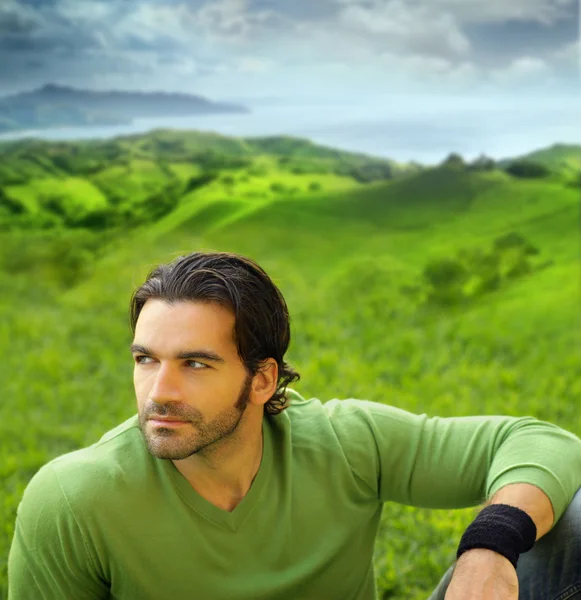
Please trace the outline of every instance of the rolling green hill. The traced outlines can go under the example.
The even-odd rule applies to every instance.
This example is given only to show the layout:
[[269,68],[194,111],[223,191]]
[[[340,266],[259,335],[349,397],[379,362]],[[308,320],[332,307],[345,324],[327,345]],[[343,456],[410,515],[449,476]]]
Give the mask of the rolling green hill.
[[318,146],[306,140],[285,137],[241,139],[202,133],[159,130],[146,135],[120,137],[113,140],[70,143],[45,142],[33,139],[0,144],[0,231],[13,228],[88,227],[92,229],[131,227],[156,220],[192,199],[192,193],[204,188],[204,194],[247,201],[261,202],[282,194],[289,195],[307,191],[332,190],[393,178],[418,169],[414,166]]
[[[0,337],[3,401],[0,405],[0,476],[7,500],[0,507],[0,597],[6,586],[5,564],[17,505],[28,480],[50,458],[95,441],[107,430],[135,412],[127,319],[128,297],[154,264],[197,249],[230,250],[253,257],[269,272],[286,297],[292,317],[292,340],[287,359],[303,376],[295,387],[309,398],[364,398],[434,415],[508,414],[536,416],[581,435],[580,334],[578,324],[578,192],[560,172],[541,178],[516,177],[495,166],[478,169],[453,161],[431,169],[398,168],[393,162],[338,152],[287,138],[246,140],[158,131],[152,135],[118,139],[100,144],[43,145],[32,141],[3,148],[1,191],[22,212],[10,214],[0,235]],[[440,512],[388,504],[374,554],[380,598],[425,599],[453,559],[460,536],[474,515],[474,509]],[[119,224],[75,220],[64,210],[75,206],[81,195],[98,211],[103,202],[128,214]],[[173,200],[165,211],[151,216],[151,198],[164,193]],[[55,211],[48,199],[57,181],[63,185],[62,213]],[[52,211],[55,218],[41,229],[34,225],[33,214]]]
[[561,177],[568,180],[579,188],[580,183],[581,163],[581,146],[577,145],[557,144],[552,145],[552,146],[534,151],[525,155],[504,160],[499,162],[500,167],[506,167],[516,161],[524,161],[542,165]]

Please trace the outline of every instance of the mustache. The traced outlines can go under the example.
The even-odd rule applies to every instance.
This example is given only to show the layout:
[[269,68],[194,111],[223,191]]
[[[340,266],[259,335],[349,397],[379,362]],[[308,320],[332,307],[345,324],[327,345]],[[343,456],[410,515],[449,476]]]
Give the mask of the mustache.
[[192,414],[192,409],[175,411],[175,408],[160,406],[149,402],[143,409],[141,415],[143,419],[149,419],[153,417],[159,417],[168,419],[175,418],[176,420],[199,421],[202,419],[201,414],[197,411]]

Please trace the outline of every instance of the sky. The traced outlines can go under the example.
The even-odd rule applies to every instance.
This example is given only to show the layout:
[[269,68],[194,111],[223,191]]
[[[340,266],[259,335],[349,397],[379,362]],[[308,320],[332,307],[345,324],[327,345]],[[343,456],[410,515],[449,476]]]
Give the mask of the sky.
[[194,93],[218,100],[266,102],[380,97],[386,99],[408,96],[489,99],[498,96],[528,100],[556,97],[572,100],[578,95],[580,85],[579,1],[571,0],[189,0],[0,0],[0,95],[6,95],[52,83],[97,90],[158,90]]

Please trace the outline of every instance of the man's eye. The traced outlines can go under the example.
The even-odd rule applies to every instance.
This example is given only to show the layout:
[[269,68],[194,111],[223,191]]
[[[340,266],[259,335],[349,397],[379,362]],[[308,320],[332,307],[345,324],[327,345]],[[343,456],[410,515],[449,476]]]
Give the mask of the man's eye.
[[148,361],[153,359],[150,357],[142,355],[138,355],[140,356],[135,356],[135,359],[134,359],[137,364],[148,364]]
[[188,360],[186,364],[196,369],[205,368],[208,366],[204,364],[197,361],[192,360]]

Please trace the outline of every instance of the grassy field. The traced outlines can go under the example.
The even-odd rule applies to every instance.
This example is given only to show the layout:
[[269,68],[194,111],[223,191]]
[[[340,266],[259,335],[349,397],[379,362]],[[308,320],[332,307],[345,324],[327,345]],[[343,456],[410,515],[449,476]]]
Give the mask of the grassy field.
[[[444,416],[487,414],[532,415],[581,435],[581,400],[578,292],[578,190],[572,184],[581,166],[577,147],[564,156],[560,146],[535,157],[549,165],[568,163],[544,178],[518,178],[497,167],[478,169],[454,160],[433,169],[420,169],[320,148],[286,138],[247,140],[159,133],[94,146],[32,143],[5,147],[0,176],[0,319],[2,402],[0,406],[0,480],[4,493],[0,507],[0,598],[6,595],[6,562],[18,502],[30,477],[52,457],[89,444],[136,411],[131,380],[132,364],[127,348],[130,338],[127,313],[129,296],[152,265],[196,249],[230,250],[253,257],[269,272],[286,297],[291,313],[293,338],[287,359],[302,375],[296,389],[309,398],[358,397],[391,404],[416,412]],[[453,560],[458,541],[477,510],[439,511],[387,504],[374,556],[381,599],[425,599]],[[101,197],[106,198],[109,215],[126,215],[118,220],[79,218],[53,208],[81,205],[103,216]],[[63,180],[62,194],[51,204],[40,190],[52,189],[54,178]],[[164,211],[151,200],[166,192]]]

